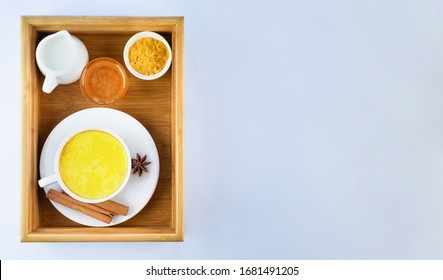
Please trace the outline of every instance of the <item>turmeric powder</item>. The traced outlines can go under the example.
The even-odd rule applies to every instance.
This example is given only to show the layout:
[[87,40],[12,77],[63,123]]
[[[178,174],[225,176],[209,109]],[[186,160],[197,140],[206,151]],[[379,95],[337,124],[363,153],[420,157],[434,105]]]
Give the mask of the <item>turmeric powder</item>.
[[138,72],[145,75],[152,75],[156,74],[161,71],[164,67],[169,58],[169,52],[166,46],[160,41],[152,38],[146,37],[137,40],[131,47],[129,51],[129,61],[131,66]]

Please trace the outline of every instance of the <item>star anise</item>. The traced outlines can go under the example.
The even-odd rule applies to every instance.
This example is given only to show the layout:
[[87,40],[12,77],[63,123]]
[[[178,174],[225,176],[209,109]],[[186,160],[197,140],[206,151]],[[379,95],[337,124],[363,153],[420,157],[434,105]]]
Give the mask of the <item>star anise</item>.
[[132,166],[133,172],[132,174],[138,173],[139,178],[141,176],[143,171],[147,173],[148,171],[149,170],[145,167],[150,164],[152,163],[150,162],[146,162],[147,155],[145,155],[141,158],[139,154],[137,152],[136,157],[137,158],[132,158]]

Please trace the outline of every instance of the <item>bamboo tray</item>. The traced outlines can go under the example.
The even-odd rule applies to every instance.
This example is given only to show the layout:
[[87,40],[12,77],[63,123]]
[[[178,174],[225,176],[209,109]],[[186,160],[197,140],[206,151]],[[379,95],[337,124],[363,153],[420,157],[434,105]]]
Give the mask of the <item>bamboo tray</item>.
[[[183,236],[183,40],[184,19],[180,17],[157,18],[125,17],[22,17],[21,21],[22,139],[21,224],[21,241],[28,242],[68,241],[183,241]],[[42,93],[43,76],[36,65],[35,52],[38,42],[44,37],[64,28],[80,39],[88,49],[90,60],[102,56],[112,57],[124,65],[123,58],[123,49],[126,42],[133,34],[142,31],[154,31],[164,36],[172,48],[172,65],[166,74],[157,80],[147,81],[137,79],[128,72],[129,79],[129,89],[125,97],[117,103],[107,107],[118,109],[133,116],[147,128],[157,145],[161,164],[159,180],[155,193],[145,208],[130,220],[112,227],[101,228],[87,227],[71,221],[58,212],[46,198],[43,190],[38,187],[40,154],[44,143],[51,130],[63,119],[69,115],[80,110],[96,106],[88,101],[82,94],[78,82],[67,85],[60,85],[50,94]]]

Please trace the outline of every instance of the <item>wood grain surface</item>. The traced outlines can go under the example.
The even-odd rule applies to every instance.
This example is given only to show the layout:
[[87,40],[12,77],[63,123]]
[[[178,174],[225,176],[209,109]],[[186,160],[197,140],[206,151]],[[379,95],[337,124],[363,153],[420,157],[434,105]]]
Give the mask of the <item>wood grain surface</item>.
[[[21,34],[22,80],[22,222],[21,241],[183,241],[183,43],[183,18],[74,17],[23,17]],[[124,98],[116,103],[106,107],[120,110],[133,116],[147,128],[157,145],[161,164],[159,180],[155,193],[146,207],[138,215],[123,223],[112,227],[102,228],[85,227],[66,218],[53,207],[37,184],[39,178],[38,163],[43,145],[50,132],[59,122],[71,114],[80,110],[97,106],[86,99],[81,92],[78,82],[67,85],[60,85],[50,94],[43,93],[41,89],[44,77],[35,65],[35,49],[38,42],[48,35],[64,28],[80,39],[86,46],[91,60],[97,57],[112,57],[124,65],[122,53],[125,43],[134,33],[147,30],[157,32],[166,38],[171,46],[173,54],[172,65],[166,74],[157,80],[149,81],[139,80],[128,72],[129,80],[129,89]]]

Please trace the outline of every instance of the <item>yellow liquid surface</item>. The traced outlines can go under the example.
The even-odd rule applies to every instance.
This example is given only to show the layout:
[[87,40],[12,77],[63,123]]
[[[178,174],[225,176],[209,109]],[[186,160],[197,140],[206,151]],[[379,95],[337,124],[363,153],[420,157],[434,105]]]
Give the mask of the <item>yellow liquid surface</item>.
[[70,139],[65,145],[61,153],[59,161],[59,169],[61,177],[64,183],[72,192],[81,197],[89,199],[97,199],[105,197],[116,191],[124,181],[127,171],[128,159],[124,148],[120,142],[110,134],[101,131],[91,130],[79,133]]

